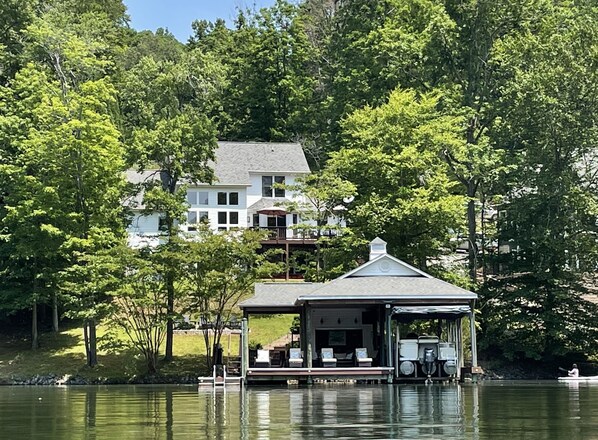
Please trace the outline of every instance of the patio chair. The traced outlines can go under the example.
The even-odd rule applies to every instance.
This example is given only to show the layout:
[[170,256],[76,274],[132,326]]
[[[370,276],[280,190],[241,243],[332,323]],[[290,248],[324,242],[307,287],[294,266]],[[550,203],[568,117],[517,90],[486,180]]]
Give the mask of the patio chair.
[[360,367],[371,367],[372,363],[372,358],[368,357],[367,348],[359,348],[355,349],[355,361],[357,366]]
[[331,348],[322,348],[321,351],[321,357],[322,367],[336,367],[337,361],[337,360],[334,356],[333,349]]
[[294,368],[301,368],[303,365],[303,356],[300,348],[290,348],[289,351],[289,357],[288,361],[289,367]]
[[270,351],[268,350],[257,350],[257,355],[255,361],[254,367],[257,368],[270,368],[271,366],[270,355]]

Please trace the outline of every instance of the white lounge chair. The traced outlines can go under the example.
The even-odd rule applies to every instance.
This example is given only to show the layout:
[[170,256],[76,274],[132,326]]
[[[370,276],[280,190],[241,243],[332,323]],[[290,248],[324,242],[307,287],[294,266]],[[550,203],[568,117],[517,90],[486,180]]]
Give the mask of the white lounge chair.
[[303,356],[301,351],[300,348],[292,348],[290,349],[289,350],[289,360],[288,358],[289,367],[294,368],[301,368],[303,365]]
[[372,363],[372,358],[368,357],[367,348],[359,348],[355,349],[355,361],[357,366],[360,367],[371,367]]
[[337,360],[334,356],[333,349],[331,348],[322,348],[321,351],[321,357],[322,367],[336,367],[337,361]]
[[255,368],[270,368],[271,366],[270,355],[270,351],[268,350],[257,350],[257,355],[254,364]]

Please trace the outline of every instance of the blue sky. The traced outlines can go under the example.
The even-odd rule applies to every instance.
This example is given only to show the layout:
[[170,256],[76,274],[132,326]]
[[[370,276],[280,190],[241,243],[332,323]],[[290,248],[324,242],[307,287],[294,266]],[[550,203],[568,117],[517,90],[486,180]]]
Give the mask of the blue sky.
[[171,32],[182,42],[186,42],[191,33],[191,22],[196,19],[206,19],[212,21],[218,18],[224,18],[230,26],[237,7],[259,8],[273,5],[276,0],[123,0],[128,9],[128,13],[131,19],[131,26],[138,31],[148,29],[154,31],[159,27],[166,28]]

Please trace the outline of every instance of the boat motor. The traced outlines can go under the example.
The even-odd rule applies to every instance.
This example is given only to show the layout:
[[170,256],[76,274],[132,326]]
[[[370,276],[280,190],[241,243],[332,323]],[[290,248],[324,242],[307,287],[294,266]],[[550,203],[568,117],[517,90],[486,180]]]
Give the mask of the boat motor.
[[422,367],[423,372],[429,376],[431,376],[436,370],[435,359],[436,361],[436,355],[433,349],[428,347],[424,349],[424,353]]

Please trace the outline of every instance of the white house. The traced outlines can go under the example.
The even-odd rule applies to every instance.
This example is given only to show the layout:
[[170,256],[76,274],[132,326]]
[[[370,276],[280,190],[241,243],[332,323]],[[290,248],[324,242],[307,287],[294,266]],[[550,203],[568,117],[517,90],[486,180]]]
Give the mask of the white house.
[[[227,230],[233,228],[258,227],[267,228],[272,231],[273,239],[292,239],[296,232],[288,227],[301,221],[297,213],[288,213],[280,206],[289,201],[302,201],[299,195],[275,187],[277,183],[292,185],[298,177],[309,174],[310,170],[301,145],[296,143],[261,143],[219,142],[213,167],[216,178],[214,184],[195,184],[188,186],[187,199],[189,206],[186,223],[181,225],[181,230],[192,233],[200,222],[206,222],[214,230]],[[138,196],[132,205],[133,215],[128,231],[130,245],[134,247],[158,244],[160,235],[160,213],[143,213],[142,196]],[[142,173],[129,171],[126,176],[131,183],[138,183],[159,178],[159,170],[149,170]]]

